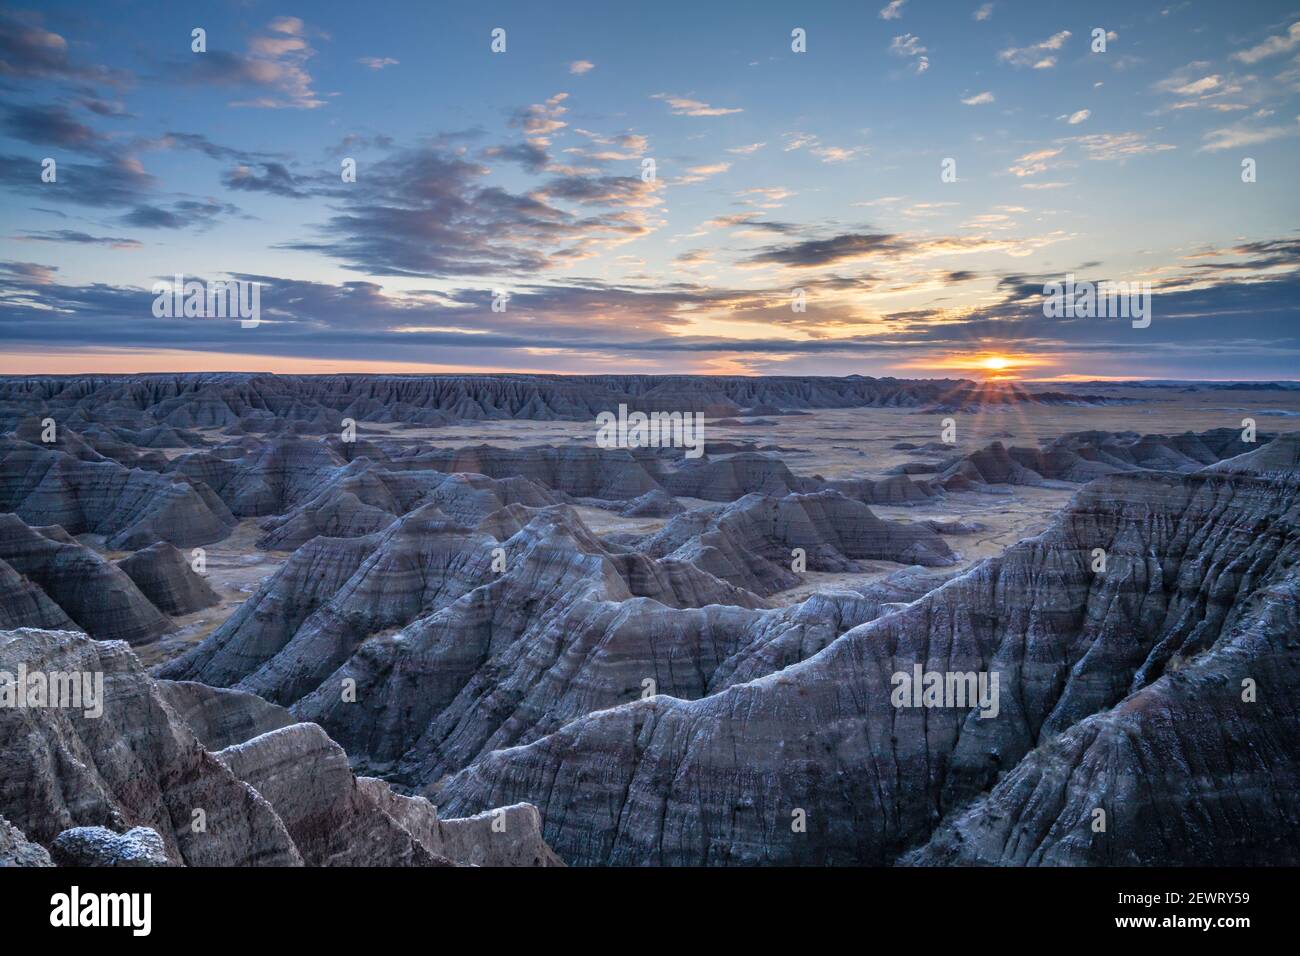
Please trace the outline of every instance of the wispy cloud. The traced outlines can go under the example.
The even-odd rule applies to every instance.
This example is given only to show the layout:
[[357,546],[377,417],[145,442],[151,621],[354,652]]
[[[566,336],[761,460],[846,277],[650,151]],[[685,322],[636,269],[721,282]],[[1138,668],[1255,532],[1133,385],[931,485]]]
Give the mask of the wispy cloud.
[[595,64],[587,60],[576,60],[569,64],[568,73],[576,75],[582,75],[590,71],[595,68]]
[[733,114],[743,112],[742,108],[715,107],[705,102],[690,98],[662,93],[652,94],[651,99],[662,100],[668,104],[673,114],[697,117],[707,117]]
[[894,20],[902,18],[902,8],[908,0],[892,0],[885,7],[880,10],[879,15],[880,19],[887,20]]
[[1062,49],[1072,33],[1064,29],[1045,40],[1022,47],[1012,47],[1004,49],[998,53],[998,60],[1015,65],[1031,67],[1035,69],[1045,69],[1054,67],[1057,62],[1056,53]]
[[1266,58],[1291,51],[1300,45],[1300,20],[1291,24],[1285,35],[1269,37],[1262,42],[1245,50],[1232,53],[1231,58],[1247,64],[1254,64]]
[[388,66],[399,64],[399,60],[391,57],[362,57],[356,61],[372,70],[381,70]]
[[993,93],[989,91],[984,91],[961,99],[962,103],[969,106],[989,104],[995,102],[995,97]]
[[893,37],[890,47],[890,52],[898,56],[912,59],[911,67],[916,74],[924,73],[929,67],[929,60],[926,54],[928,49],[921,45],[919,38],[910,33]]

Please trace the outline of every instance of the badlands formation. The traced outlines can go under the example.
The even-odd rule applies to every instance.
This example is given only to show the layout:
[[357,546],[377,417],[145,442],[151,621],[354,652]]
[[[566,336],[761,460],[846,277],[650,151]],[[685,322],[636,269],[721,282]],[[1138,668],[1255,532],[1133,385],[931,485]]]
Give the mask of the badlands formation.
[[[1093,384],[1054,390],[964,381],[613,376],[282,376],[230,374],[0,378],[0,840],[0,865],[239,866],[863,865],[1037,865],[1300,864],[1300,432],[1300,393],[1289,388]],[[597,442],[597,416],[618,409],[704,416],[703,455]],[[899,692],[900,680],[936,674],[969,696]]]

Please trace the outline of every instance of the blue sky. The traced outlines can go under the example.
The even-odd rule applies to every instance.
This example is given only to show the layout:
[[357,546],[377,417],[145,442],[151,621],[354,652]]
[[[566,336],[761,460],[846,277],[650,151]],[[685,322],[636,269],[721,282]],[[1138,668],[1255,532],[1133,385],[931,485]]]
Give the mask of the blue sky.
[[[504,4],[434,3],[193,4],[55,3],[0,13],[0,181],[6,213],[0,236],[0,373],[192,369],[660,372],[941,375],[998,374],[1034,378],[1296,378],[1300,101],[1300,8],[1282,4],[905,3]],[[155,319],[151,286],[178,273],[201,279],[242,278],[262,282],[263,323],[249,330],[228,319]],[[1042,314],[1041,286],[1070,273],[1095,281],[1151,282],[1155,301],[1149,329],[1110,319],[1049,319]],[[57,160],[57,182],[40,181],[43,158]],[[342,159],[356,159],[357,182],[340,180]],[[206,30],[207,52],[191,51],[193,28]],[[792,29],[806,30],[806,52],[791,51]],[[504,313],[490,309],[496,289],[511,294]],[[489,48],[496,27],[507,31],[504,54]],[[791,311],[792,289],[804,289],[807,311]],[[943,159],[955,160],[956,182],[940,180]],[[1255,160],[1256,182],[1241,182],[1245,158]],[[1106,30],[1106,51],[1092,51],[1094,29]]]

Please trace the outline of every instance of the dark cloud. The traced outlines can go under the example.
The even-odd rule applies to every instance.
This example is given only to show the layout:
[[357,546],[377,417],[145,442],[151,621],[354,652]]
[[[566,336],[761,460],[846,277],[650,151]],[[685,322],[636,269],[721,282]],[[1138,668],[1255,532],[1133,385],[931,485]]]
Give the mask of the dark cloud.
[[284,164],[274,162],[258,163],[261,170],[260,176],[256,169],[248,165],[239,165],[225,172],[221,179],[227,188],[238,191],[261,192],[291,198],[303,198],[310,194],[301,187],[306,185],[307,179],[292,174]]
[[143,202],[156,185],[156,180],[130,157],[111,157],[93,163],[61,162],[57,163],[57,181],[50,184],[41,180],[41,162],[39,158],[3,154],[0,158],[0,186],[38,195],[45,201],[76,204],[98,208],[128,206]]
[[120,218],[123,223],[140,228],[179,229],[193,227],[211,227],[220,215],[236,215],[240,211],[234,205],[209,200],[181,200],[172,203],[169,208],[150,204],[141,204]]
[[68,41],[59,34],[44,29],[38,20],[29,16],[22,17],[10,12],[0,12],[0,76],[24,79],[41,78],[68,81],[89,82],[121,87],[131,83],[130,74],[103,66],[78,63],[68,56]]
[[[436,144],[394,153],[360,170],[357,181],[333,192],[339,200],[338,212],[322,228],[322,240],[291,243],[286,248],[321,252],[344,261],[351,268],[377,275],[448,277],[535,273],[561,262],[579,261],[603,243],[649,232],[644,208],[653,203],[653,186],[631,177],[559,177],[528,193],[514,193],[486,182],[489,167]],[[559,202],[599,208],[579,215],[564,208]]]
[[882,253],[896,253],[906,248],[909,244],[898,235],[879,233],[847,233],[824,239],[809,239],[785,245],[770,247],[745,259],[744,263],[758,265],[776,265],[797,268],[808,268],[832,265],[836,263],[855,260]]
[[101,153],[107,140],[93,129],[77,121],[67,109],[56,103],[36,106],[8,106],[1,128],[11,137],[48,149],[56,147],[72,149],[94,154]]
[[489,147],[482,152],[485,159],[502,159],[517,163],[526,171],[530,173],[541,173],[550,162],[549,155],[543,147],[529,142],[524,142],[513,145]]
[[73,230],[64,229],[59,230],[25,233],[19,237],[23,240],[88,245],[102,245],[118,248],[139,248],[142,244],[137,240],[120,237],[106,237],[94,236],[84,232]]

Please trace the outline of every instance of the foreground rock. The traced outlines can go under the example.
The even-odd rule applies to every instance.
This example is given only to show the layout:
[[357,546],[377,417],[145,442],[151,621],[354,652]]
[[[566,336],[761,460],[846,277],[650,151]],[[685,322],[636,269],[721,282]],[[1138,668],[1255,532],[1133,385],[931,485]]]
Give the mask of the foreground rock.
[[122,835],[101,826],[73,827],[64,831],[51,844],[51,856],[58,866],[115,867],[164,867],[173,865],[167,856],[163,840],[156,831],[148,827],[134,827]]
[[[166,690],[146,675],[124,642],[97,642],[77,632],[21,629],[0,632],[0,670],[8,674],[100,674],[103,694],[97,703],[47,698],[43,705],[0,707],[0,812],[6,821],[0,840],[9,858],[39,866],[42,858],[22,841],[48,846],[57,861],[70,865],[418,865],[444,865],[476,859],[492,864],[544,857],[536,812],[508,811],[515,826],[482,847],[470,834],[481,834],[477,821],[444,821],[465,839],[428,845],[384,808],[399,803],[414,827],[421,812],[436,820],[432,806],[424,801],[400,802],[378,781],[362,783],[351,776],[344,753],[315,725],[291,724],[210,752],[167,699],[188,703],[190,711],[202,714],[208,736],[236,736],[239,725],[254,728],[271,718],[264,703],[174,686]],[[252,715],[240,721],[232,712],[246,704]]]

